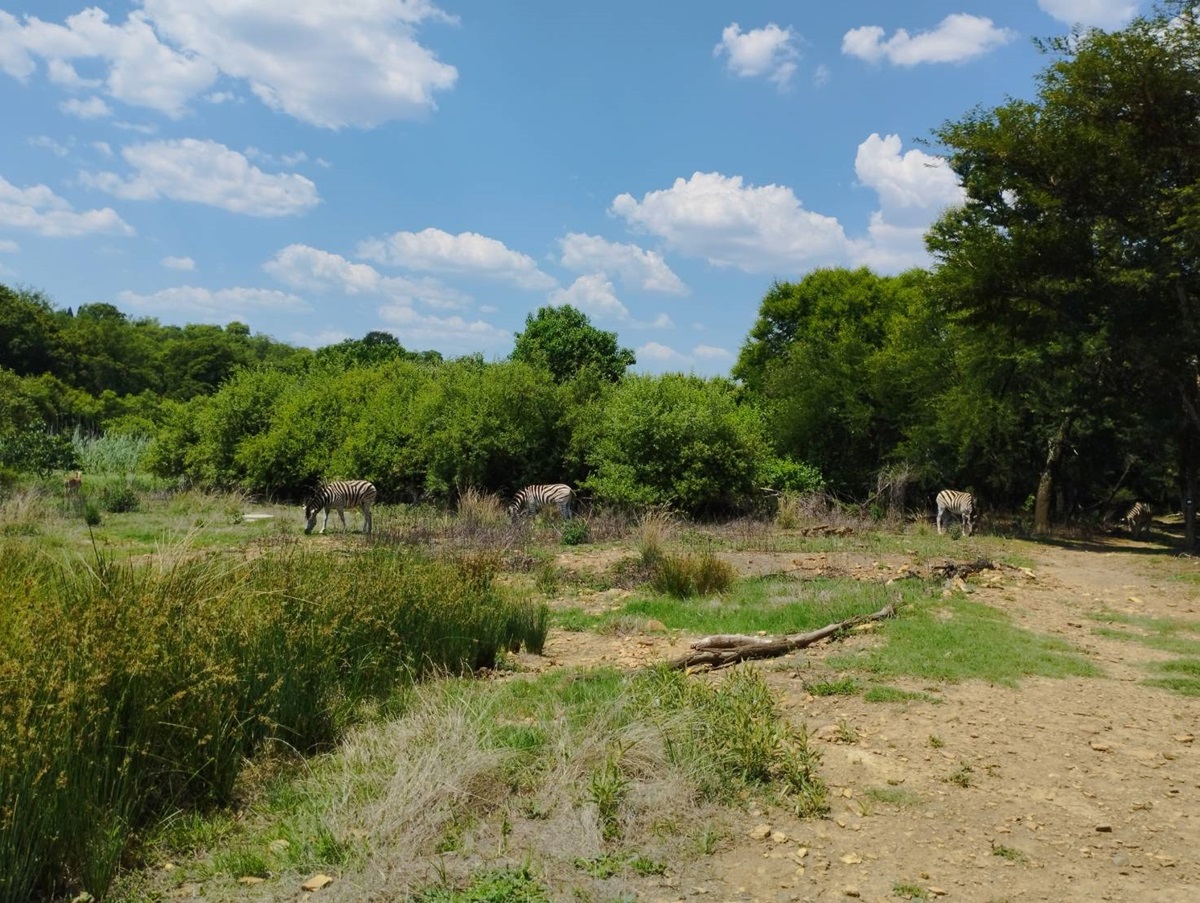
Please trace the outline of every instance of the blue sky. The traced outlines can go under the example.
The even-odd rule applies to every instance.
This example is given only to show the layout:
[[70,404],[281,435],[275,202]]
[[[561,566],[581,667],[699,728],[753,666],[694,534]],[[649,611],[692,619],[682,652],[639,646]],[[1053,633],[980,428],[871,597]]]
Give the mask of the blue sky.
[[942,122],[1037,91],[1035,77],[1050,62],[1031,43],[1079,24],[1113,29],[1150,10],[1149,0],[866,0],[838,4],[777,0],[608,0],[601,4],[554,0],[141,0],[92,4],[59,0],[0,0],[0,94],[6,135],[0,146],[0,282],[44,291],[61,307],[100,302],[168,324],[242,322],[281,341],[315,347],[387,329],[409,349],[504,358],[528,314],[545,305],[571,303],[637,353],[639,371],[727,374],[773,280],[796,280],[816,267],[866,265],[883,274],[928,264],[921,232],[960,191],[927,139]]

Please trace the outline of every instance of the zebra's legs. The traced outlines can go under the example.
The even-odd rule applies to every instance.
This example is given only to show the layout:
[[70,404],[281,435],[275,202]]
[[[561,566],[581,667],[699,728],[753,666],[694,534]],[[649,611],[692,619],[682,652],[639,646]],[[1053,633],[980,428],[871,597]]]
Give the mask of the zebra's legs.
[[936,522],[937,527],[937,531],[939,535],[943,534],[943,521],[945,513],[945,509],[938,507]]
[[361,508],[364,520],[364,534],[370,534],[372,531],[372,523],[371,504],[369,502],[362,504]]

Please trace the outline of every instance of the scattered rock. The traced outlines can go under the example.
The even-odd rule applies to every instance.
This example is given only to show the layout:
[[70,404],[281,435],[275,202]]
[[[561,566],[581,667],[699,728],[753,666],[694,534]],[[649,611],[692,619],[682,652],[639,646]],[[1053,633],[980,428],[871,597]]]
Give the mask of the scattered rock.
[[1096,832],[1101,833],[1110,833],[1114,830],[1110,824],[1099,824],[1095,826]]
[[316,874],[302,884],[301,888],[306,891],[315,892],[329,885],[334,879],[328,875],[322,874]]
[[772,831],[771,825],[763,823],[757,826],[750,831],[749,835],[751,839],[760,840],[765,839],[771,835]]

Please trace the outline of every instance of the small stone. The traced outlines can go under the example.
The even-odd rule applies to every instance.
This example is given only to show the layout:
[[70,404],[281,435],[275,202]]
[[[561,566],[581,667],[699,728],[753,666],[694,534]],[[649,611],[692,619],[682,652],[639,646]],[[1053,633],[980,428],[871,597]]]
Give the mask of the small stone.
[[258,876],[243,876],[238,879],[238,883],[250,886],[256,885],[264,883],[266,879]]
[[760,840],[765,839],[771,835],[772,831],[772,827],[768,824],[760,824],[750,831],[749,835],[751,839]]
[[843,894],[848,897],[855,898],[861,897],[861,892],[856,886],[848,885],[843,888]]
[[927,888],[929,893],[935,896],[946,896],[949,892],[946,890],[937,886],[931,886]]
[[1194,735],[1190,733],[1175,735],[1174,738],[1177,742],[1184,743],[1192,743],[1194,740]]
[[858,864],[862,862],[862,857],[857,854],[851,853],[840,857],[840,861],[846,864]]
[[313,876],[302,884],[301,888],[306,891],[317,891],[329,885],[334,879],[327,875],[319,873]]
[[1091,741],[1089,745],[1093,750],[1101,752],[1108,752],[1112,747],[1108,744],[1103,743],[1099,741]]
[[1095,830],[1099,833],[1110,833],[1114,830],[1110,824],[1099,824],[1095,826]]
[[774,843],[779,844],[786,843],[789,839],[788,835],[781,831],[774,831],[770,834],[770,838]]

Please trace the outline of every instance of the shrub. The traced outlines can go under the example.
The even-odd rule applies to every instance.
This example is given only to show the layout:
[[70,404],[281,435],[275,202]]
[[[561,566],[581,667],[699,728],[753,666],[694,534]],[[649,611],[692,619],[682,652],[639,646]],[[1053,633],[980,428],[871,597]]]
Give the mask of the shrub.
[[137,494],[131,487],[125,486],[105,487],[101,493],[101,505],[104,510],[110,513],[127,513],[136,512],[140,505],[140,500]]
[[576,518],[566,522],[562,528],[561,534],[562,542],[566,545],[578,545],[588,541],[589,531],[587,522],[581,519]]
[[736,574],[733,567],[709,551],[695,555],[667,555],[658,560],[653,569],[650,585],[658,592],[678,598],[713,595],[726,591],[733,584]]

